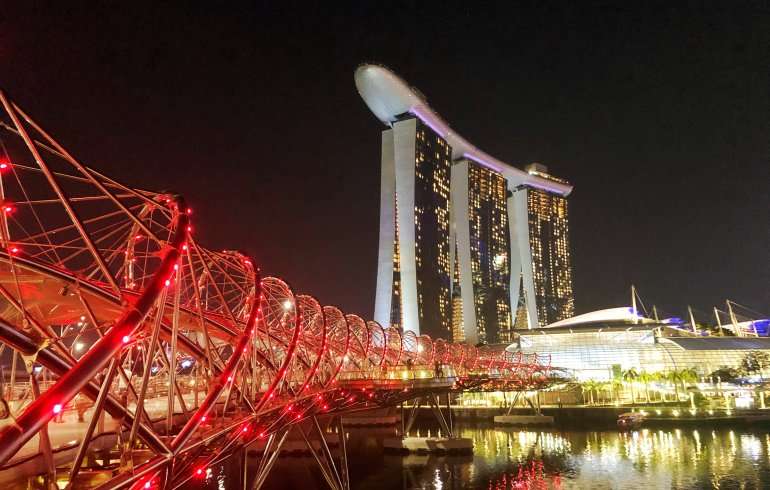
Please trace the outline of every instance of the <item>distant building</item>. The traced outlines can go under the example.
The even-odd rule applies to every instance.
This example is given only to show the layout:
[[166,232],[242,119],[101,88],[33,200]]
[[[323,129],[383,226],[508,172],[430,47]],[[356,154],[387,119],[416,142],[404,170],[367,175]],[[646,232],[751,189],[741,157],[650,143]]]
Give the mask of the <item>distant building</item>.
[[356,69],[355,80],[359,93],[375,115],[388,127],[382,137],[381,224],[375,314],[377,322],[436,337],[460,339],[470,344],[510,342],[515,328],[534,328],[572,315],[574,311],[566,197],[572,190],[571,184],[549,175],[544,167],[533,166],[524,172],[481,151],[456,133],[428,106],[422,95],[385,67],[365,65]]
[[624,373],[632,369],[639,373],[669,372],[693,367],[699,377],[706,377],[722,367],[739,368],[747,353],[754,351],[770,352],[770,339],[765,337],[704,336],[702,332],[692,332],[690,328],[672,319],[658,321],[636,315],[634,308],[622,307],[592,312],[561,321],[548,327],[518,332],[507,351],[550,356],[550,365],[567,372],[579,380],[600,380],[621,379]]

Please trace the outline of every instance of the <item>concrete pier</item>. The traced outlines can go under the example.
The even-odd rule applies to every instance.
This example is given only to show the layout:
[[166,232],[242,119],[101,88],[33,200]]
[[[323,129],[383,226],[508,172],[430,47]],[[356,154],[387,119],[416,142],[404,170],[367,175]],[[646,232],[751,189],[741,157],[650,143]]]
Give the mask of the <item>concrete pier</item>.
[[[292,431],[287,439],[280,448],[280,455],[298,455],[311,454],[305,441]],[[254,457],[263,454],[266,444],[266,440],[259,440],[251,444],[248,448],[248,454]],[[339,434],[324,432],[324,437],[329,448],[337,448],[340,444]],[[321,441],[315,438],[311,438],[310,441],[316,451],[321,451]]]
[[383,446],[385,450],[413,453],[473,453],[473,441],[469,438],[453,438],[431,437],[396,437],[394,438],[386,438],[383,442]]
[[397,415],[368,415],[361,415],[347,416],[342,418],[343,425],[347,427],[359,427],[382,426],[393,426],[400,422],[400,417]]
[[554,416],[536,415],[499,415],[494,417],[494,423],[502,425],[520,425],[524,426],[535,425],[553,425],[554,421]]

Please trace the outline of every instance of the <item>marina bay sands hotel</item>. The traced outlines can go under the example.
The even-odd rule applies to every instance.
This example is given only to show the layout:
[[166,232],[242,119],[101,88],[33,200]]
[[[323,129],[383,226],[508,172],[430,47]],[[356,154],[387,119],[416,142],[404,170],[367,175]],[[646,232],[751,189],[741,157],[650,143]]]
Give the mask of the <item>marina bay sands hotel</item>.
[[382,132],[380,226],[375,319],[385,326],[391,325],[423,334],[476,344],[509,342],[515,329],[537,328],[574,315],[567,200],[572,185],[549,174],[544,166],[534,163],[522,171],[483,152],[452,130],[428,105],[424,97],[393,72],[379,65],[362,65],[355,71],[355,82],[360,95],[377,118],[388,127]]

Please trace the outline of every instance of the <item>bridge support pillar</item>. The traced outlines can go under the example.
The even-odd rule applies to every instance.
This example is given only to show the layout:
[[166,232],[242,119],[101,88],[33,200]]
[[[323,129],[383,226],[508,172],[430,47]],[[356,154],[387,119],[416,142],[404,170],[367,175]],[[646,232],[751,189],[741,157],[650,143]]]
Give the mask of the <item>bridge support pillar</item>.
[[[339,464],[335,464],[335,461],[328,444],[323,430],[320,425],[316,417],[311,418],[310,434],[306,434],[304,429],[300,426],[295,427],[305,442],[307,447],[317,464],[326,482],[332,490],[349,490],[350,486],[349,481],[349,475],[346,449],[347,449],[344,427],[340,416],[336,416],[330,425],[334,425],[337,428],[339,437],[339,451],[340,453]],[[315,436],[319,441],[318,448],[312,443]]]
[[257,469],[252,486],[252,490],[259,490],[262,486],[279,456],[282,447],[288,435],[290,429],[286,429],[281,433],[273,433],[269,436]]
[[[407,409],[402,403],[401,408],[402,428],[399,437],[384,439],[384,449],[403,452],[429,453],[433,452],[460,453],[473,453],[473,443],[471,439],[455,437],[451,409],[451,395],[447,391],[446,402],[446,416],[442,406],[440,394],[432,393],[424,394],[413,399],[412,406]],[[409,433],[413,426],[417,415],[424,402],[429,409],[441,427],[442,437],[410,437]]]

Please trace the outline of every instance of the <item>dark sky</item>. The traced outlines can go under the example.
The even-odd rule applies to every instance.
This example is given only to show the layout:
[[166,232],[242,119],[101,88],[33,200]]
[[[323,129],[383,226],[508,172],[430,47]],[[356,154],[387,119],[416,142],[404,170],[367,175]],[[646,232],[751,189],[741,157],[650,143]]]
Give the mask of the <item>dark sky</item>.
[[134,2],[106,2],[100,7],[23,7],[4,11],[0,20],[0,84],[83,162],[133,186],[180,191],[194,204],[197,239],[213,248],[237,248],[251,253],[266,272],[284,277],[299,291],[313,293],[323,302],[371,317],[373,309],[377,250],[381,126],[356,93],[351,75],[361,61],[383,62],[424,93],[433,107],[459,132],[491,154],[519,166],[537,160],[576,185],[570,200],[576,303],[579,312],[628,303],[628,286],[634,282],[647,302],[679,315],[689,302],[704,312],[727,297],[770,315],[770,8],[767,2],[665,2],[640,8],[617,3],[537,2],[522,6],[416,1],[324,5],[255,2],[239,7],[156,6]]

